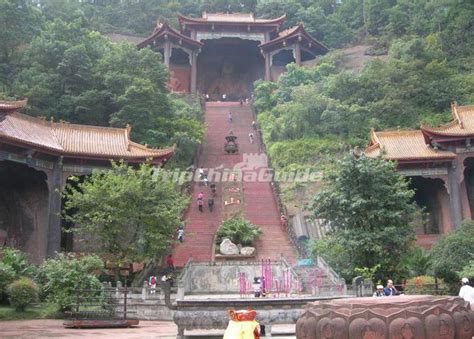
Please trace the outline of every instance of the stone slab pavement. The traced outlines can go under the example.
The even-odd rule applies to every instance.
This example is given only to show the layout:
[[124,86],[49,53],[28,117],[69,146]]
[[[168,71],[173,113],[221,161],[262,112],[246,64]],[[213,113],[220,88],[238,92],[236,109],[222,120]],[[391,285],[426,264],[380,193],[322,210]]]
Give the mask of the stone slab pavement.
[[[116,339],[125,338],[153,338],[172,339],[176,338],[177,329],[174,323],[169,321],[140,321],[139,326],[131,328],[119,329],[73,329],[63,328],[63,320],[42,319],[44,320],[6,321],[0,321],[0,338],[4,339],[17,338],[112,338]],[[197,330],[185,332],[187,338],[200,339],[222,338],[223,330]],[[291,338],[295,338],[295,325],[274,325],[272,329],[273,336],[280,339]]]

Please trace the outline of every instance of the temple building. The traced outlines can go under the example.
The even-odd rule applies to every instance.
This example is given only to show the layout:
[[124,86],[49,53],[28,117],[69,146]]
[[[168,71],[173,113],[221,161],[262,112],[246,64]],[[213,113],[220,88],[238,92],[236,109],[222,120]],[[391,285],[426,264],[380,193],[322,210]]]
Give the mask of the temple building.
[[274,19],[256,19],[252,13],[204,13],[201,18],[193,18],[178,14],[180,30],[176,30],[166,23],[159,23],[152,34],[136,46],[140,48],[149,47],[162,54],[164,62],[170,71],[170,89],[179,92],[198,92],[208,94],[212,100],[217,100],[225,94],[229,101],[251,96],[253,82],[259,79],[275,82],[284,71],[286,65],[293,62],[301,65],[327,52],[328,48],[305,32],[302,24],[280,32],[280,28],[286,17],[284,16]]
[[444,234],[459,226],[462,220],[471,220],[474,213],[474,147],[471,143],[474,139],[474,105],[460,106],[453,104],[452,109],[453,120],[448,124],[438,127],[421,126],[420,130],[371,132],[371,141],[364,153],[370,157],[381,157],[397,162],[398,171],[411,179],[411,187],[415,192],[415,201],[424,211],[419,220],[417,230],[417,242],[421,247],[430,248],[438,239],[440,234]]
[[62,249],[72,249],[70,233],[65,234],[61,232],[62,221],[60,216],[62,201],[59,191],[65,186],[70,175],[81,176],[90,174],[94,168],[109,168],[111,160],[124,160],[131,164],[136,164],[148,161],[157,166],[163,166],[173,154],[174,148],[164,149],[152,149],[130,141],[130,126],[124,129],[70,124],[66,123],[57,123],[26,115],[18,111],[27,105],[25,101],[0,101],[0,247],[11,246],[27,251],[34,262],[41,262],[46,256],[51,256]]

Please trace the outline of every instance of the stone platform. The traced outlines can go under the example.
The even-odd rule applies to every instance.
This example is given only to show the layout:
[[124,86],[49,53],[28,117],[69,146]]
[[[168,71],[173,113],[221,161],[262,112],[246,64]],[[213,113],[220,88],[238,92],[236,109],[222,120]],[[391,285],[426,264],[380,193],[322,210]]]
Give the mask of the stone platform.
[[397,296],[393,297],[369,298],[350,298],[342,300],[318,301],[308,304],[296,323],[296,332],[297,338],[312,339],[320,338],[357,339],[383,339],[387,338],[412,339],[471,339],[474,334],[474,312],[470,310],[469,304],[459,297],[412,296]]

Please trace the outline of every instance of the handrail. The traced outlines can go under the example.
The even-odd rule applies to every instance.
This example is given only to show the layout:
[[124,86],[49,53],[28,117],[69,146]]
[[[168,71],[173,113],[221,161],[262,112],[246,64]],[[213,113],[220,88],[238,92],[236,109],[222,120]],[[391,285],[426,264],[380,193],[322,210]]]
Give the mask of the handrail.
[[317,264],[319,267],[324,268],[327,273],[328,277],[335,283],[339,283],[344,282],[344,281],[337,272],[335,272],[333,268],[320,256],[317,256],[316,258]]

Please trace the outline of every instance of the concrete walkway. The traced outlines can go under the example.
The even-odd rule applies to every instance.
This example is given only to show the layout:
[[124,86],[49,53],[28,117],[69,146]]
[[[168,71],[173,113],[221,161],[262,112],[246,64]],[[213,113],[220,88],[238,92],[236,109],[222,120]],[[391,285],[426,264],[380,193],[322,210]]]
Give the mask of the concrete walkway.
[[[48,319],[44,320],[6,321],[0,321],[0,338],[82,338],[112,338],[116,339],[123,338],[161,338],[172,339],[176,338],[177,328],[173,322],[157,321],[140,321],[139,326],[133,328],[119,329],[67,329],[62,326],[63,320],[53,320]],[[198,330],[185,332],[188,338],[204,338],[208,339],[215,338],[222,338],[223,330]],[[272,329],[273,335],[280,339],[287,338],[294,338],[295,329],[294,325],[274,325]]]

